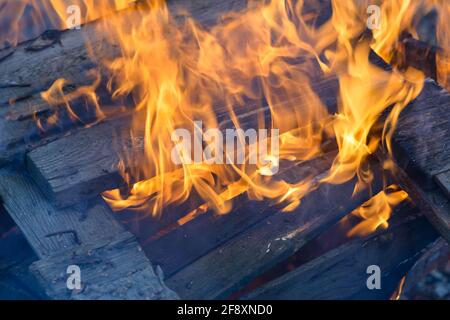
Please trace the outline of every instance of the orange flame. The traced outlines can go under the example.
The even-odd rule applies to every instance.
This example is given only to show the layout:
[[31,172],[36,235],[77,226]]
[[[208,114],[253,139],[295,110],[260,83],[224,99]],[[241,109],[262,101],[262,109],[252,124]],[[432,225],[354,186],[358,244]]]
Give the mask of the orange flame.
[[399,189],[397,185],[391,185],[384,190],[373,197],[359,208],[352,212],[352,214],[363,219],[365,219],[350,230],[347,235],[350,237],[357,236],[364,237],[374,232],[379,228],[388,228],[388,221],[391,216],[393,206],[394,207],[408,198],[408,194],[404,191]]
[[[422,91],[424,75],[415,69],[386,71],[368,61],[371,48],[388,62],[392,60],[400,34],[406,30],[416,36],[414,18],[425,5],[424,13],[445,4],[441,1],[380,0],[381,28],[372,32],[372,39],[364,38],[369,1],[332,1],[333,17],[319,25],[314,23],[314,16],[306,14],[303,0],[250,1],[247,9],[222,16],[220,23],[209,29],[202,26],[193,18],[175,19],[163,0],[146,0],[144,9],[110,16],[97,25],[98,31],[107,36],[108,41],[120,47],[120,56],[102,62],[102,66],[109,72],[108,84],[112,98],[132,97],[135,105],[130,133],[132,138],[143,137],[144,146],[140,153],[124,151],[121,163],[124,175],[131,184],[127,195],[117,190],[106,191],[103,196],[113,209],[137,208],[158,216],[166,205],[183,203],[194,194],[208,207],[219,213],[231,211],[233,199],[243,194],[253,199],[269,199],[285,205],[285,211],[291,211],[300,204],[302,198],[323,183],[341,184],[357,177],[355,192],[370,186],[373,176],[366,160],[382,145],[391,153],[390,143],[400,112]],[[256,129],[278,129],[280,133],[279,157],[284,161],[305,161],[321,155],[323,143],[330,139],[335,139],[339,151],[328,173],[320,179],[308,177],[292,182],[261,174],[267,171],[263,164],[214,164],[206,162],[175,164],[170,157],[173,149],[172,133],[178,128],[192,129],[199,120],[203,125],[202,132],[222,126],[221,120],[224,112],[236,128],[247,126],[238,115],[248,111],[249,100],[258,107],[264,99],[270,113],[270,124],[258,115],[251,126]],[[377,194],[359,215],[367,219],[354,233],[360,234],[375,230],[379,225],[386,225],[391,207],[406,197],[404,191]],[[64,80],[58,80],[42,97],[50,103],[64,105],[73,119],[78,119],[78,115],[71,111],[70,101],[79,96],[89,97],[100,120],[104,115],[95,93],[96,84],[78,89],[74,94],[64,94]],[[310,84],[318,79],[337,78],[339,82],[338,110],[332,115]],[[89,21],[126,7],[129,1],[100,1],[78,0],[85,10],[82,21]],[[56,12],[58,22],[67,20],[66,0],[52,0],[40,12]],[[214,138],[204,142],[196,138],[193,142],[214,149]],[[0,37],[14,43],[9,33]],[[93,49],[92,53],[97,61],[100,54]]]

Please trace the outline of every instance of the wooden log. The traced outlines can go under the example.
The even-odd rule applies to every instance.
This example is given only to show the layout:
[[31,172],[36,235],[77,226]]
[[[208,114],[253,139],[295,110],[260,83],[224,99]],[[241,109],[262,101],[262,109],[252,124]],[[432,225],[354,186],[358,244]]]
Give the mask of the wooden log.
[[[314,192],[306,196],[298,208],[289,214],[279,212],[261,221],[250,229],[220,246],[174,275],[167,280],[168,286],[175,291],[184,299],[209,299],[224,298],[244,287],[248,283],[256,277],[287,258],[298,250],[307,242],[335,223],[341,218],[352,211],[371,197],[366,191],[352,197],[355,180],[341,185],[322,185]],[[379,181],[375,181],[373,188],[373,192],[378,192],[382,187]],[[381,176],[381,172],[377,171],[377,175]],[[272,207],[265,210],[273,210]]]
[[[125,231],[112,241],[99,241],[94,244],[78,246],[57,255],[35,262],[30,269],[35,273],[49,296],[59,299],[98,300],[125,299],[130,300],[146,300],[177,299],[177,295],[164,285],[162,272],[159,268],[155,271],[132,235]],[[73,291],[67,290],[67,268],[70,264],[80,267],[82,289]]]
[[379,298],[379,290],[370,290],[367,286],[367,279],[371,275],[367,273],[367,268],[372,265],[380,266],[381,276],[381,288],[385,290],[385,286],[393,286],[388,282],[388,277],[407,264],[412,265],[418,253],[438,236],[424,218],[411,220],[407,220],[398,226],[389,229],[380,234],[364,239],[351,241],[290,272],[263,286],[247,296],[246,299],[285,299],[289,300],[308,299],[321,300],[336,299],[368,299]]
[[419,299],[441,299],[446,300],[450,299],[450,247],[448,243],[445,239],[440,238],[427,248],[425,252],[415,264],[405,277],[401,285],[399,298],[402,300]]
[[[200,214],[189,222],[181,224],[175,224],[173,230],[142,246],[149,258],[160,265],[168,277],[196,260],[215,248],[240,234],[257,223],[278,211],[276,206],[267,201],[250,201],[241,196],[232,212],[224,215],[217,215],[211,210]],[[290,164],[276,175],[274,179],[282,179],[288,181],[294,177],[298,180],[302,177],[317,176],[328,170],[335,156],[335,151],[316,159],[295,165]]]

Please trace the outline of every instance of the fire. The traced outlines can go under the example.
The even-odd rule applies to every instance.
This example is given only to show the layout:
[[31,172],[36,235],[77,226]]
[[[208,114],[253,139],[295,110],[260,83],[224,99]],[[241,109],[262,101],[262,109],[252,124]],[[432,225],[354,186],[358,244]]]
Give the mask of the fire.
[[[446,1],[416,1],[404,0],[375,1],[381,9],[380,29],[372,31],[372,37],[367,36],[367,7],[374,1],[332,1],[333,17],[318,26],[313,15],[304,12],[304,0],[251,1],[245,10],[229,13],[213,28],[205,28],[187,14],[183,19],[175,18],[163,0],[138,1],[142,9],[115,14],[111,12],[129,7],[130,0],[98,1],[76,0],[83,9],[83,22],[110,15],[97,25],[98,31],[107,36],[108,41],[119,46],[120,54],[116,58],[102,61],[102,66],[107,72],[108,88],[113,99],[131,97],[134,104],[132,125],[130,131],[131,141],[144,140],[144,148],[124,148],[121,164],[124,176],[130,183],[129,191],[111,190],[102,195],[115,211],[130,208],[143,210],[157,217],[167,205],[184,203],[191,195],[201,199],[202,208],[211,208],[220,214],[230,212],[236,197],[245,194],[252,199],[267,199],[284,204],[284,211],[291,211],[299,205],[303,197],[323,183],[340,184],[357,177],[356,192],[369,187],[373,178],[367,158],[383,145],[391,153],[390,142],[400,113],[422,90],[425,75],[414,69],[386,71],[368,61],[372,49],[388,62],[392,62],[400,35],[406,31],[417,37],[415,22],[416,15],[441,7],[448,16],[449,7]],[[204,131],[220,127],[224,111],[236,128],[245,127],[238,116],[251,101],[257,107],[265,100],[270,112],[270,124],[260,115],[255,120],[254,129],[278,129],[280,133],[279,159],[289,161],[306,161],[322,155],[322,145],[333,139],[338,147],[338,153],[328,173],[320,179],[308,177],[292,183],[268,174],[267,161],[254,164],[222,164],[202,162],[176,164],[170,159],[174,145],[172,134],[177,129],[193,128],[200,121]],[[367,220],[350,233],[365,234],[387,224],[393,206],[407,198],[406,193],[391,186],[377,195],[356,214]],[[65,107],[73,120],[79,119],[79,115],[71,111],[70,101],[81,96],[85,97],[96,110],[97,122],[106,117],[95,91],[100,80],[68,94],[63,91],[66,80],[60,79],[41,96],[49,103]],[[310,84],[317,80],[317,66],[321,71],[320,79],[337,78],[339,82],[338,108],[333,115]],[[32,18],[37,27],[42,25],[43,13],[49,16],[53,13],[53,24],[60,28],[68,18],[66,0],[53,0],[38,8]],[[26,6],[34,3],[27,1],[17,4],[7,1],[0,18],[14,9],[18,18]],[[14,44],[24,35],[14,29],[0,35],[0,40]],[[212,149],[215,142],[193,140]],[[441,34],[439,41],[444,46],[450,37]],[[440,18],[440,28],[445,29],[444,19]],[[274,160],[275,154],[269,154],[266,160]],[[100,57],[93,49],[92,54],[98,61]],[[448,71],[448,64],[439,69]],[[246,140],[241,134],[237,139]],[[447,74],[439,74],[443,80]]]
[[363,237],[368,235],[380,228],[387,228],[390,217],[392,212],[392,208],[396,206],[408,198],[408,194],[394,185],[391,185],[384,190],[373,197],[359,208],[352,212],[352,214],[364,220],[350,230],[347,235],[350,237],[355,236],[359,236]]
[[398,285],[398,286],[395,291],[390,298],[390,300],[400,300],[402,296],[404,285],[406,280],[406,276],[403,276],[400,281]]

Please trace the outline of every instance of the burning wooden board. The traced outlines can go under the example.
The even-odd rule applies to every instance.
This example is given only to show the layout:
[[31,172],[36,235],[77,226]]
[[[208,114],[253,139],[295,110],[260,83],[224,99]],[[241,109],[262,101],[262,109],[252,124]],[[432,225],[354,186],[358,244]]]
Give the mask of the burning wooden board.
[[[136,137],[133,141],[128,137],[131,125],[129,117],[123,116],[122,118],[109,121],[90,128],[79,130],[46,145],[35,148],[26,155],[26,165],[35,180],[46,195],[56,207],[67,207],[97,196],[104,191],[119,187],[124,184],[119,165],[121,158],[131,151],[138,157],[144,150],[144,137]],[[269,119],[268,107],[260,107],[250,104],[238,110],[237,117],[243,129],[255,127],[258,117],[263,116]],[[331,110],[336,104],[335,94],[337,90],[337,82],[335,78],[330,78],[313,84],[321,94]],[[215,109],[221,121],[221,130],[234,127],[225,107]],[[299,109],[308,107],[300,100],[297,105]],[[140,142],[136,143],[138,138],[142,138]],[[125,171],[131,168],[126,167]],[[133,146],[138,146],[132,150]]]

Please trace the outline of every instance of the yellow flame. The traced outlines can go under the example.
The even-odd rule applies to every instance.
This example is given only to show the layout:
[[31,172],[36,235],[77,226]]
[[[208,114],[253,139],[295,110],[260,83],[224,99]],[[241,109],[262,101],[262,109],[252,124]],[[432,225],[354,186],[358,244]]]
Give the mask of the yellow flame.
[[[69,85],[68,81],[64,79],[58,79],[51,85],[49,89],[41,93],[41,98],[51,106],[60,107],[61,105],[72,121],[77,121],[84,123],[81,114],[72,108],[72,102],[79,98],[83,98],[84,100],[95,113],[94,120],[84,124],[88,125],[92,125],[104,119],[106,116],[100,105],[95,91],[99,84],[101,79],[99,74],[94,74],[95,79],[91,85],[77,86],[72,92],[65,92],[65,88]],[[48,127],[52,127],[58,120],[61,109],[56,109],[53,115],[44,122],[44,121],[36,117],[37,124],[40,129],[44,131]]]
[[408,194],[404,191],[400,189],[396,185],[392,185],[387,188],[373,197],[359,208],[352,212],[352,214],[363,219],[364,220],[350,230],[347,235],[350,237],[357,236],[366,236],[374,232],[379,228],[388,228],[388,222],[391,216],[392,208],[396,206],[408,198]]
[[[304,2],[300,0],[251,1],[245,10],[226,14],[215,27],[205,28],[189,15],[176,20],[163,0],[145,0],[145,9],[110,15],[97,24],[98,31],[121,49],[118,57],[100,62],[108,75],[107,81],[112,98],[131,97],[135,103],[130,137],[143,137],[144,148],[137,154],[124,147],[120,166],[130,186],[126,193],[116,190],[106,191],[103,196],[113,209],[137,208],[156,216],[169,204],[181,204],[194,194],[202,200],[203,206],[222,214],[231,210],[233,199],[242,194],[257,200],[268,199],[284,204],[284,211],[292,211],[300,204],[303,197],[322,183],[342,184],[356,177],[355,193],[369,186],[373,178],[367,159],[382,144],[391,152],[390,141],[400,113],[422,91],[424,75],[415,69],[387,71],[370,63],[369,55],[372,48],[389,63],[395,54],[396,46],[401,33],[407,31],[416,36],[413,18],[425,2],[426,12],[435,6],[446,6],[442,1],[380,0],[382,22],[380,30],[372,30],[373,38],[365,38],[368,1],[332,1],[333,17],[319,25],[315,24],[313,15],[304,13]],[[257,108],[264,99],[271,114],[269,125],[260,115],[254,120],[256,129],[280,129],[280,158],[289,161],[304,161],[318,157],[326,140],[335,140],[339,151],[328,173],[319,181],[311,176],[288,182],[276,176],[268,176],[265,165],[193,163],[175,164],[171,158],[173,130],[194,128],[197,120],[202,122],[204,131],[221,127],[221,114],[226,113],[236,129],[244,125],[239,115],[252,100]],[[359,214],[368,219],[355,233],[367,232],[387,223],[390,208],[406,195],[399,191],[379,194]],[[65,80],[59,79],[42,97],[51,104],[65,106],[73,120],[80,117],[70,106],[71,101],[79,96],[89,97],[100,119],[104,116],[95,93],[97,82],[92,86],[80,88],[73,94],[64,93]],[[84,9],[83,21],[90,21],[127,7],[129,1],[100,1],[77,0]],[[338,110],[332,115],[311,84],[318,79],[337,78],[339,82]],[[51,0],[39,13],[56,12],[59,25],[68,18],[65,0]],[[102,54],[92,47],[92,55],[98,61]],[[12,39],[13,29],[10,34],[0,33],[0,39]]]

